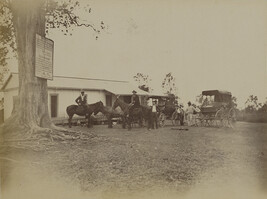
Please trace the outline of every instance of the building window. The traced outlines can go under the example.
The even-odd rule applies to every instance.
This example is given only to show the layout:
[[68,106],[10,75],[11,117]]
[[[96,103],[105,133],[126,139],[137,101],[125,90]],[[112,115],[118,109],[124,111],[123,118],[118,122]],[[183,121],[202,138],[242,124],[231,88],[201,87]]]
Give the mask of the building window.
[[52,95],[50,96],[51,100],[51,108],[50,106],[51,110],[51,117],[57,117],[58,115],[58,95]]
[[110,95],[106,95],[106,106],[110,106],[111,108],[112,104],[112,96]]

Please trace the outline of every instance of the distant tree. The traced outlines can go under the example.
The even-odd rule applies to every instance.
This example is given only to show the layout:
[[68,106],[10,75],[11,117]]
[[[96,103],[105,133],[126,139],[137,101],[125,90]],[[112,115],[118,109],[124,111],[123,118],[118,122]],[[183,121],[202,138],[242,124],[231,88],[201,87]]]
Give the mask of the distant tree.
[[198,104],[202,104],[204,99],[204,98],[202,94],[201,94],[197,96],[196,97],[196,101]]
[[[91,24],[83,21],[77,14],[77,12],[81,6],[79,1],[71,0],[0,0],[0,14],[1,18],[0,23],[0,53],[1,57],[0,61],[1,67],[6,65],[7,56],[10,49],[14,50],[17,54],[18,61],[19,83],[19,97],[16,105],[17,109],[6,124],[16,127],[20,127],[25,129],[40,130],[40,127],[45,127],[49,128],[54,127],[48,113],[48,104],[47,81],[46,79],[35,77],[35,71],[34,59],[35,51],[35,36],[38,34],[44,37],[51,28],[60,28],[64,35],[72,35],[71,31],[73,27],[89,27],[97,34],[99,34],[101,29],[105,28],[104,24],[102,21],[98,30]],[[92,9],[87,6],[83,6],[84,10],[89,14]]]
[[231,99],[231,107],[237,107],[237,98],[234,96],[232,96]]
[[249,113],[257,111],[259,107],[258,101],[258,97],[253,95],[250,95],[246,101],[245,104],[245,112],[251,112]]
[[171,72],[167,74],[166,75],[162,83],[162,86],[164,93],[169,94],[174,94],[176,97],[177,93],[177,90],[176,85],[175,78],[172,74]]
[[267,97],[266,100],[262,105],[262,103],[258,103],[260,104],[260,108],[257,110],[260,112],[267,112]]
[[142,73],[138,73],[133,77],[136,82],[138,83],[138,87],[142,90],[146,91],[147,92],[151,92],[152,90],[152,88],[150,86],[151,78],[150,80],[149,76]]

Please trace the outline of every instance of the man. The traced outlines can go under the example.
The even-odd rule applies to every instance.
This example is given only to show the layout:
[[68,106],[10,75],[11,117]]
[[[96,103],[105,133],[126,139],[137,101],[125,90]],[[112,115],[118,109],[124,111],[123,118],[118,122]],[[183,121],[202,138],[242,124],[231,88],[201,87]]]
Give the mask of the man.
[[132,92],[133,94],[131,98],[131,105],[129,109],[129,115],[133,114],[132,113],[135,108],[140,108],[140,103],[139,96],[138,96],[136,91],[134,89]]
[[197,115],[200,111],[200,109],[194,104],[192,104],[192,105],[194,109],[192,117],[192,121],[191,125],[193,126],[197,126]]
[[186,111],[187,115],[188,126],[192,126],[193,124],[193,115],[194,111],[196,111],[194,107],[192,105],[190,101],[188,103],[188,107]]
[[153,130],[154,128],[154,124],[157,130],[158,128],[158,112],[157,101],[155,100],[153,100],[152,111],[151,118],[152,122],[151,120],[151,126]]
[[84,111],[87,107],[87,94],[84,93],[84,90],[81,90],[81,94],[80,95],[75,101],[78,105],[83,107],[84,109]]
[[131,107],[135,108],[139,108],[140,106],[139,96],[138,96],[136,91],[134,89],[132,92],[133,94],[131,98],[131,103],[133,106]]

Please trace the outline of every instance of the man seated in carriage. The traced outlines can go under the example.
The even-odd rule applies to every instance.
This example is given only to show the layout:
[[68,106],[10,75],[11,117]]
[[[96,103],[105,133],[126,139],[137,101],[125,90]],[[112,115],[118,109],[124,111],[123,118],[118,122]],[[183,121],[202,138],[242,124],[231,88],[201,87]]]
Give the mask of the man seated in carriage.
[[81,90],[81,94],[79,96],[75,101],[78,105],[83,107],[84,111],[86,109],[88,104],[87,103],[87,94],[84,93],[84,90]]

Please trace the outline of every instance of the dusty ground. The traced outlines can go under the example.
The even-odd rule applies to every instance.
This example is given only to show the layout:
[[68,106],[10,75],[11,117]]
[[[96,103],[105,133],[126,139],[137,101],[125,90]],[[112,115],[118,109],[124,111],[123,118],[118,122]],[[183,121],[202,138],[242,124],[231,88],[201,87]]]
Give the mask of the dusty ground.
[[2,168],[2,198],[118,198],[243,198],[265,198],[267,194],[267,124],[243,123],[239,122],[234,129],[222,128],[191,127],[187,130],[173,130],[171,125],[160,129],[149,131],[143,128],[135,128],[130,131],[122,129],[119,125],[110,130],[104,125],[95,126],[89,130],[85,127],[73,127],[72,130],[83,132],[81,139],[65,141],[57,141],[38,144],[45,146],[45,150],[22,150],[11,147],[3,147],[0,155]]

